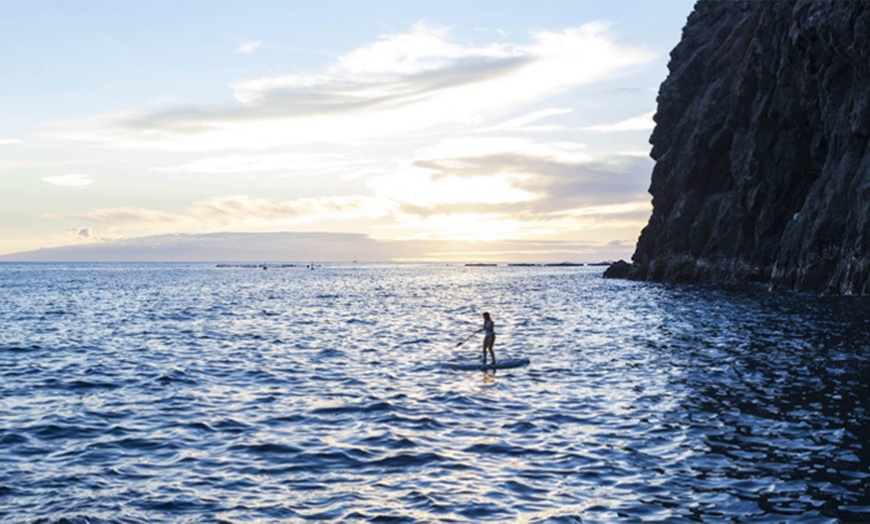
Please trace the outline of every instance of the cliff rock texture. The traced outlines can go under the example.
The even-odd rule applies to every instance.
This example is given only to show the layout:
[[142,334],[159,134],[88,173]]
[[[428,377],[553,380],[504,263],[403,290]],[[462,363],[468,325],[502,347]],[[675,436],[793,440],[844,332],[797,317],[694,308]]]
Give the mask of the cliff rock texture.
[[805,0],[789,1],[699,1],[689,18],[680,43],[671,54],[668,77],[660,89],[651,156],[656,160],[650,188],[654,210],[638,241],[632,264],[614,265],[606,274],[637,279],[734,283],[750,281],[768,281],[773,289],[794,289],[827,293],[870,293],[870,2]]

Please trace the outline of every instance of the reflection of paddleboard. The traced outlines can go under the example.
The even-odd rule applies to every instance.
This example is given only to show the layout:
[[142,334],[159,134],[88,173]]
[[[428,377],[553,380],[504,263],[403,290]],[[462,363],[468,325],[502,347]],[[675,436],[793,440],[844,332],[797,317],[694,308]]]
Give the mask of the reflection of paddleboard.
[[495,365],[489,364],[484,365],[478,362],[456,363],[445,363],[444,367],[451,369],[462,370],[484,370],[505,369],[521,367],[529,364],[530,360],[527,358],[511,358],[498,360]]

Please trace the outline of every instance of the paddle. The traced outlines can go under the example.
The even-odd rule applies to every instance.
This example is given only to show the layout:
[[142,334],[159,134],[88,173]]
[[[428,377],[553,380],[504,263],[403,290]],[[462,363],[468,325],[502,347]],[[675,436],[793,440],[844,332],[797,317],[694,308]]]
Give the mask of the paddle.
[[471,338],[479,332],[477,331],[475,331],[463,340],[456,345],[457,348],[464,344],[466,342]]

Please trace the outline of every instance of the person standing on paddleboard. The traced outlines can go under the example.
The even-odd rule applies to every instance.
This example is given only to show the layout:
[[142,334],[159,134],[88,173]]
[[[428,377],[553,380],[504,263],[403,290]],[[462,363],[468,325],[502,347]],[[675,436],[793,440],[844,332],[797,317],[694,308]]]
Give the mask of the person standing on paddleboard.
[[496,360],[494,354],[493,348],[495,340],[495,331],[494,324],[488,311],[483,313],[484,324],[482,329],[478,330],[478,332],[484,332],[483,349],[483,364],[486,365],[487,361],[487,352],[488,350],[491,357],[492,365],[496,366]]

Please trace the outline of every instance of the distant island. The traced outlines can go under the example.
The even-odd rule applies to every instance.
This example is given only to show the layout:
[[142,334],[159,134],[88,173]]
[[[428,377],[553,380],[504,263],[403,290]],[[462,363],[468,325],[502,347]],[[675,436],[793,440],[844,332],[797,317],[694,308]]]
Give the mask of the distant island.
[[309,268],[314,266],[307,264],[291,264],[285,263],[273,264],[269,263],[255,264],[239,264],[224,263],[215,265],[218,268],[254,269],[290,268],[300,267]]
[[653,213],[638,241],[631,263],[621,261],[609,267],[604,276],[644,280],[717,282],[722,283],[765,282],[772,289],[791,289],[834,294],[870,294],[870,45],[870,3],[800,0],[793,2],[701,1],[696,5],[671,56],[668,76],[660,88],[651,155],[656,162],[652,175]]
[[[516,263],[506,263],[505,266],[510,267],[578,267],[601,266],[608,266],[612,264],[612,262],[579,263],[571,262],[545,263],[538,263],[518,262]],[[465,267],[494,267],[500,265],[496,263],[466,263]]]

